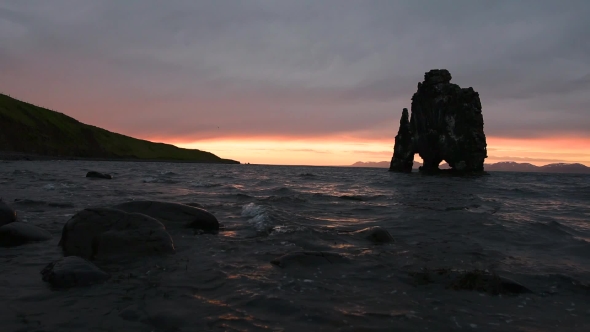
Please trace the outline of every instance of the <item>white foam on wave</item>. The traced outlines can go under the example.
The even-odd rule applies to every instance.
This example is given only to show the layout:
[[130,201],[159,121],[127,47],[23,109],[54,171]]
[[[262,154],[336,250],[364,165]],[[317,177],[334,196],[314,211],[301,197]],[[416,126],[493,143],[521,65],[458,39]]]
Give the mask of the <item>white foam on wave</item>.
[[253,203],[249,203],[243,206],[242,207],[242,211],[241,216],[244,217],[254,217],[263,213],[267,211],[266,210],[263,206],[257,205]]
[[254,226],[254,228],[258,231],[265,231],[270,230],[268,229],[272,227],[272,220],[268,214],[266,213],[262,213],[248,220],[248,223]]
[[306,231],[306,227],[300,226],[291,226],[284,225],[280,226],[276,226],[274,227],[272,233],[269,235],[273,236],[281,234],[293,233],[302,231]]
[[53,184],[47,184],[43,186],[43,189],[50,190],[55,190],[55,185]]
[[264,206],[257,205],[253,203],[248,203],[242,207],[241,217],[251,218],[247,222],[253,226],[258,231],[265,231],[272,227],[272,219]]

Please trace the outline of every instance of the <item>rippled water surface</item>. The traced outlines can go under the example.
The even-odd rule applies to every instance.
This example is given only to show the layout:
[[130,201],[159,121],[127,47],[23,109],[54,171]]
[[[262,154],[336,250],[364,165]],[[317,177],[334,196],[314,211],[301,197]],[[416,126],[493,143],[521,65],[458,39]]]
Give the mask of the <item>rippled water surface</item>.
[[[0,162],[0,196],[18,211],[21,220],[49,230],[53,235],[53,241],[0,249],[0,286],[2,331],[407,331],[423,330],[446,331],[463,330],[502,331],[582,331],[590,329],[590,175],[495,172],[481,177],[445,177],[390,173],[382,169],[358,168],[110,162],[38,161],[30,162]],[[40,269],[63,255],[57,246],[64,223],[75,213],[90,206],[108,206],[127,201],[148,199],[196,204],[215,214],[225,228],[218,234],[172,233],[177,252],[174,256],[141,258],[132,264],[100,266],[113,276],[106,284],[58,291],[52,290],[41,280]],[[443,268],[457,271],[488,270],[518,282],[534,291],[530,294],[494,296],[473,291],[456,291],[439,282],[416,282],[412,273]],[[281,268],[270,263],[273,259],[293,251],[327,251],[341,254],[347,262]],[[396,242],[377,245],[351,232],[376,225],[389,230]],[[94,180],[83,177],[89,169],[113,174],[114,180]]]

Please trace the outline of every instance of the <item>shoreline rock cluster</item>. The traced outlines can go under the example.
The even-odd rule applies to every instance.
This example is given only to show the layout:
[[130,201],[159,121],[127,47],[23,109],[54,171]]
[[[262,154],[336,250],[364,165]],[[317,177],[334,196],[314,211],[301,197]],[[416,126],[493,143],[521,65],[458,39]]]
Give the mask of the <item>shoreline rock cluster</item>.
[[59,244],[63,250],[64,258],[50,264],[42,271],[43,279],[55,287],[70,287],[102,282],[108,279],[99,267],[101,262],[123,262],[140,257],[176,254],[173,238],[168,231],[183,229],[200,230],[206,232],[218,232],[219,223],[214,215],[200,208],[177,203],[153,201],[132,201],[110,207],[88,208],[77,213],[68,220],[64,226]]
[[[57,288],[65,288],[77,286],[85,286],[106,281],[110,278],[109,274],[100,268],[101,263],[125,262],[141,257],[175,254],[173,238],[169,232],[189,229],[194,232],[213,233],[219,232],[220,226],[216,216],[201,208],[177,203],[156,201],[131,201],[108,207],[87,208],[73,215],[63,226],[61,238],[58,244],[62,249],[63,257],[47,265],[41,272],[42,280]],[[17,212],[0,199],[0,247],[13,247],[35,242],[49,241],[53,237],[47,230],[18,220]]]

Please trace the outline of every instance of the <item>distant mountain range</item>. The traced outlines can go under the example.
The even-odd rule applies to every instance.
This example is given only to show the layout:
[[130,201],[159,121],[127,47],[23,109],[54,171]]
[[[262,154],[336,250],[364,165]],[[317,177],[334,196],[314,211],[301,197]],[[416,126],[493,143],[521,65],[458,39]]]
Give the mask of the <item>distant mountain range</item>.
[[[577,163],[555,163],[542,166],[538,166],[528,163],[506,162],[497,162],[499,163],[485,164],[484,168],[487,171],[500,171],[523,172],[536,172],[559,173],[583,173],[590,174],[590,167]],[[357,167],[388,168],[391,162],[387,161],[375,162],[361,162],[359,161],[350,166]],[[418,169],[422,164],[418,162],[414,162],[413,168]],[[445,163],[440,166],[441,169],[448,168],[448,164]]]

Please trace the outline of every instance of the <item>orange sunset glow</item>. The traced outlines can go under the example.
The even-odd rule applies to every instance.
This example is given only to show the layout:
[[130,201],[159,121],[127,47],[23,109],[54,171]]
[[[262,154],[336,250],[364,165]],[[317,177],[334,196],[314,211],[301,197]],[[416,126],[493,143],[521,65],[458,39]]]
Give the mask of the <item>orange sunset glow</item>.
[[[366,141],[347,139],[300,139],[278,138],[267,139],[253,138],[254,139],[242,138],[238,139],[227,139],[205,140],[188,143],[176,143],[175,145],[186,148],[195,148],[208,151],[246,163],[259,164],[346,166],[358,161],[387,161],[391,159],[393,150],[393,139],[381,141]],[[488,157],[485,163],[493,163],[505,161],[525,162],[539,166],[551,163],[581,163],[590,166],[590,138],[554,138],[520,139],[496,137],[488,137]],[[417,154],[414,160],[422,162]]]

